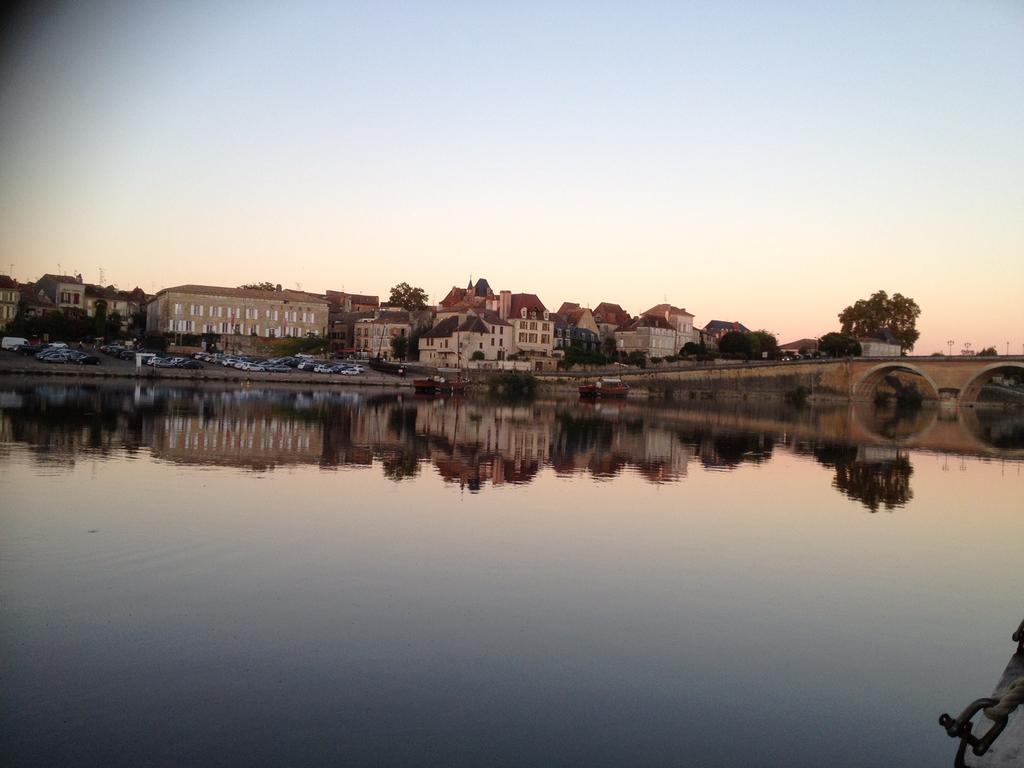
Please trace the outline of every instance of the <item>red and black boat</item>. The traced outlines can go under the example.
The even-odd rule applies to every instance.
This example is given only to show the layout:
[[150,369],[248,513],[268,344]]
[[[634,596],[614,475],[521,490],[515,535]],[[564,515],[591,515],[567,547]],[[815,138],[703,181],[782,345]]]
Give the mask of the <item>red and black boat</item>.
[[605,377],[600,379],[596,383],[581,385],[579,388],[580,397],[589,398],[623,398],[627,396],[630,387],[622,380],[618,378]]

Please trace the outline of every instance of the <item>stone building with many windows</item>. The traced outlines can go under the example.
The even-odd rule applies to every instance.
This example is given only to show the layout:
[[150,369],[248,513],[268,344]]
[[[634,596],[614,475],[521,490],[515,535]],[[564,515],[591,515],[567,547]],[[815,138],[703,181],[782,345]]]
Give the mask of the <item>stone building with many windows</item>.
[[147,305],[147,333],[164,333],[238,335],[272,338],[325,336],[328,319],[328,303],[323,297],[300,291],[251,289],[196,285],[183,285],[160,290]]

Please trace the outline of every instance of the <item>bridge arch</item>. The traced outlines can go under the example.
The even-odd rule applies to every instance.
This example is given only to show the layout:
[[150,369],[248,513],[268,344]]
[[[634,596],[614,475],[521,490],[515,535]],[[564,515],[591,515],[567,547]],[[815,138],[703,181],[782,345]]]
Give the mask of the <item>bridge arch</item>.
[[935,400],[941,399],[941,391],[939,386],[931,376],[917,365],[908,362],[892,360],[878,364],[870,368],[854,381],[852,392],[854,399],[869,400],[874,397],[875,390],[880,381],[887,375],[900,372],[913,374],[921,378],[929,385]]
[[959,403],[963,405],[970,405],[975,403],[980,395],[982,388],[996,375],[1000,372],[1012,372],[1024,374],[1024,363],[1015,361],[1006,361],[1002,362],[995,362],[985,366],[971,377],[960,391]]

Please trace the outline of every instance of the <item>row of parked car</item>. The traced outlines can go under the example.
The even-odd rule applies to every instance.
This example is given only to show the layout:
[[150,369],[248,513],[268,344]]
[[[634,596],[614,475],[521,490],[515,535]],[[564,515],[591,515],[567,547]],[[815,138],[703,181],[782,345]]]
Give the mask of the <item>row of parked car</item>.
[[99,358],[83,351],[70,348],[65,344],[60,342],[49,344],[42,344],[38,345],[24,344],[9,348],[16,353],[28,356],[32,356],[44,363],[63,364],[96,365],[101,362]]
[[301,354],[293,356],[279,357],[267,359],[258,359],[246,356],[220,353],[199,352],[193,356],[197,359],[212,364],[216,364],[250,372],[260,372],[285,373],[295,370],[320,373],[347,375],[357,375],[364,372],[363,366],[347,361],[319,361],[311,356]]

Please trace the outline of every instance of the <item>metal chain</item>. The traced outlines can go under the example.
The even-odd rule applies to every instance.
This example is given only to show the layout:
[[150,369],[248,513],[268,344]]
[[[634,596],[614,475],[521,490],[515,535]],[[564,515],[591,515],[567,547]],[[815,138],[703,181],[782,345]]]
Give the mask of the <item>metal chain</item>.
[[[951,737],[961,739],[954,763],[954,768],[967,768],[964,760],[968,745],[975,756],[983,756],[1007,725],[1009,715],[1019,706],[1024,704],[1024,677],[1020,677],[1010,683],[998,698],[992,697],[977,699],[965,708],[958,717],[954,718],[945,713],[939,717],[939,724],[946,729],[947,734]],[[993,723],[983,736],[974,736],[972,718],[980,712]],[[1018,643],[1018,654],[1024,650],[1024,620],[1011,638]]]

